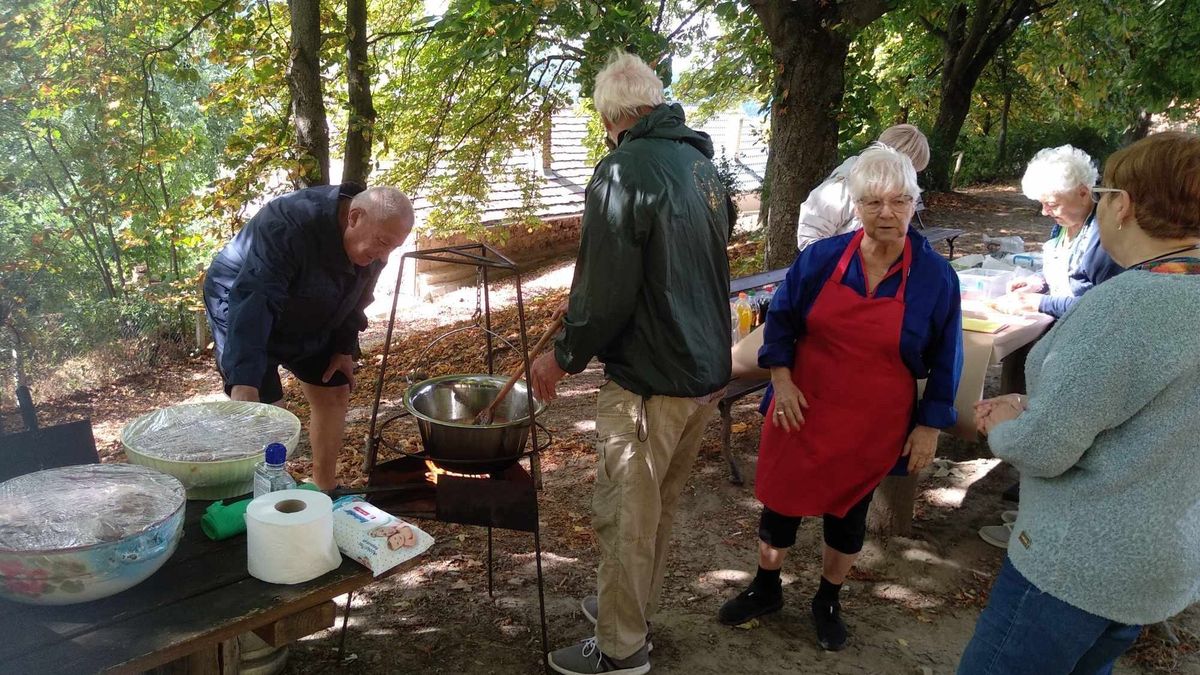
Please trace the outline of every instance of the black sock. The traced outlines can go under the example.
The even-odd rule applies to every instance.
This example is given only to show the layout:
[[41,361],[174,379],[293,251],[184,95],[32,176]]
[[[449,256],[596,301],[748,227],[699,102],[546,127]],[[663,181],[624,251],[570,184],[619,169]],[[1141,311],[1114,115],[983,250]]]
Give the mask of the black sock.
[[819,588],[813,599],[813,607],[831,607],[837,603],[842,584],[834,584],[822,576]]
[[781,593],[781,569],[767,570],[759,566],[757,574],[751,585],[752,588],[761,592],[772,594],[777,594]]

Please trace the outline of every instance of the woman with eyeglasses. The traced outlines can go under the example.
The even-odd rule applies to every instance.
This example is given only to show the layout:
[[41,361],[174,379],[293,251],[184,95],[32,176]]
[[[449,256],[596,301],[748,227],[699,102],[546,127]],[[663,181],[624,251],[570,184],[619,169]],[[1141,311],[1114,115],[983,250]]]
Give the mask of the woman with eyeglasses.
[[1101,247],[1095,222],[1095,203],[1091,190],[1099,174],[1087,153],[1068,145],[1040,150],[1029,163],[1022,180],[1022,190],[1026,197],[1042,204],[1042,214],[1053,219],[1055,223],[1043,248],[1043,267],[1041,275],[1022,278],[1009,285],[1011,294],[997,304],[1010,311],[1039,312],[1058,318],[1063,316],[1088,289],[1123,271]]
[[960,675],[1111,674],[1115,659],[1133,644],[1142,625],[1166,620],[1200,599],[1200,339],[1200,135],[1173,132],[1152,135],[1112,155],[1105,166],[1104,187],[1096,188],[1098,234],[1104,247],[1127,271],[1086,294],[1037,344],[1027,358],[1028,397],[1011,395],[979,402],[976,420],[994,455],[1014,464],[1021,472],[1021,507],[1006,558],[958,670]]
[[[780,570],[803,517],[822,517],[824,528],[821,580],[810,605],[818,642],[827,651],[841,650],[847,642],[847,628],[840,614],[839,591],[864,543],[867,512],[874,490],[888,473],[918,472],[933,460],[939,431],[956,422],[954,402],[962,361],[961,318],[958,279],[949,265],[918,232],[908,230],[919,189],[911,159],[894,149],[877,143],[860,156],[847,180],[863,228],[814,243],[799,255],[769,307],[758,365],[770,369],[774,393],[762,430],[756,476],[756,497],[764,504],[759,527],[758,573],[749,588],[720,607],[719,621],[735,626],[783,607]],[[921,401],[916,400],[916,379],[928,378]]]

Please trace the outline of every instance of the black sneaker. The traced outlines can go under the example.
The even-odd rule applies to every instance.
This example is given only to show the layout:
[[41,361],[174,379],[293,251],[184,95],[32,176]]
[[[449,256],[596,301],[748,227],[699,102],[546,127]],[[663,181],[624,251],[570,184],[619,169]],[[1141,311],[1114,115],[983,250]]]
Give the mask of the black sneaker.
[[811,609],[818,642],[822,649],[833,652],[842,650],[846,645],[848,634],[847,627],[840,615],[840,604],[835,602],[832,606],[814,603]]
[[760,616],[780,610],[784,603],[781,590],[770,592],[763,591],[752,585],[737,596],[724,603],[719,610],[718,619],[723,624],[733,626],[740,625]]

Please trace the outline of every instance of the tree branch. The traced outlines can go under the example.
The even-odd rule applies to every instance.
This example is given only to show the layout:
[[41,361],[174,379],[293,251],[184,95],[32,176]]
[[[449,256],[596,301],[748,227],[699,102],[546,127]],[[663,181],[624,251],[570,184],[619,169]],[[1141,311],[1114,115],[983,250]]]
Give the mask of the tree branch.
[[374,34],[367,42],[370,45],[382,40],[393,38],[414,36],[431,34],[434,31],[432,26],[422,28],[407,30],[393,31],[383,32]]
[[926,17],[922,15],[918,15],[918,20],[926,30],[941,42],[942,42],[944,46],[948,44],[949,38],[947,32],[939,28],[935,25]]

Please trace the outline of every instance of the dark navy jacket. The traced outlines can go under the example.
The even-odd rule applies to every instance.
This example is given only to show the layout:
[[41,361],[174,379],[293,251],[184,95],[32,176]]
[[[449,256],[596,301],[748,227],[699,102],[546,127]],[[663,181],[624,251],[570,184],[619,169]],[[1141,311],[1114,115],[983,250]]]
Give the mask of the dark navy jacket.
[[[1069,271],[1069,283],[1073,294],[1069,296],[1053,296],[1047,295],[1039,300],[1039,311],[1060,319],[1079,299],[1090,288],[1122,272],[1123,268],[1113,261],[1101,245],[1095,209],[1085,224],[1090,227],[1085,235],[1089,237],[1078,265]],[[1050,241],[1059,235],[1061,227],[1056,224],[1051,230]]]
[[207,273],[204,286],[205,303],[212,323],[220,365],[228,385],[258,386],[269,365],[326,354],[345,353],[358,357],[358,333],[366,327],[365,307],[373,300],[372,290],[384,263],[377,261],[366,267],[358,267],[347,258],[338,221],[339,199],[348,199],[363,189],[354,185],[311,187],[276,198],[265,205],[217,255]]
[[[912,261],[904,298],[905,304],[899,356],[915,379],[927,379],[925,390],[916,410],[915,423],[929,427],[946,428],[955,425],[957,414],[954,403],[963,361],[960,294],[957,276],[946,260],[934,251],[926,239],[911,228],[908,233],[912,250]],[[843,252],[856,233],[851,232],[814,242],[800,253],[771,302],[764,331],[764,343],[757,356],[760,367],[792,367],[797,340],[804,334],[806,318],[823,286],[832,275]],[[856,255],[851,258],[843,283],[861,295],[866,296],[866,285],[860,257]],[[893,274],[880,282],[875,297],[894,297],[899,288],[900,274]]]

